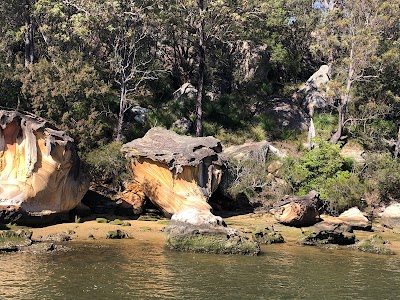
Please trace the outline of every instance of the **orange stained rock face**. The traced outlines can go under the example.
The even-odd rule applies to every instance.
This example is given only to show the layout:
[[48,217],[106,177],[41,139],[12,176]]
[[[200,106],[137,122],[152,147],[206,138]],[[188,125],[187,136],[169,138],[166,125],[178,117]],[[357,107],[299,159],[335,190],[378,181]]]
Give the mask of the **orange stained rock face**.
[[[14,113],[15,117],[11,122],[0,123],[0,209],[19,208],[30,213],[49,214],[47,213],[67,211],[76,207],[88,189],[89,182],[87,177],[79,172],[79,160],[70,140],[62,140],[62,136],[56,136],[59,132],[47,128],[42,124],[31,118],[24,119],[23,115]],[[1,111],[2,115],[10,112]]]
[[200,188],[203,184],[199,181],[204,181],[204,176],[202,176],[202,168],[204,168],[201,164],[195,167],[189,166],[183,166],[182,172],[174,175],[168,168],[167,164],[160,162],[156,162],[145,158],[141,158],[132,162],[132,168],[134,176],[134,180],[138,182],[145,193],[153,203],[159,207],[165,212],[172,215],[190,209],[195,209],[199,211],[210,211],[211,207],[207,202],[208,198],[217,187],[220,181],[221,171],[219,167],[213,166],[212,174],[206,180],[210,182],[211,189]]

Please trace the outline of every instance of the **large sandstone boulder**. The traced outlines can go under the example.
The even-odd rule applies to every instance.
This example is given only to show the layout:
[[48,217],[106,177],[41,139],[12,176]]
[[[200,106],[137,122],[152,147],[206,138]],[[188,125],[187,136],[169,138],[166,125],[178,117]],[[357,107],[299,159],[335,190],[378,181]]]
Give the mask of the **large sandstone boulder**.
[[308,111],[309,116],[313,116],[315,110],[323,109],[327,106],[326,97],[326,86],[330,79],[330,67],[327,65],[322,65],[319,70],[312,75],[300,88],[292,97],[302,104],[300,106]]
[[299,227],[312,225],[320,221],[319,209],[321,206],[321,200],[319,199],[319,195],[316,191],[312,191],[305,196],[286,196],[282,199],[274,204],[272,211],[277,221],[284,224]]
[[[219,221],[210,213],[211,207],[208,203],[209,198],[219,185],[222,173],[219,154],[222,150],[221,142],[212,137],[195,138],[187,136],[182,136],[168,130],[160,128],[153,128],[148,131],[144,137],[123,145],[122,150],[131,161],[131,167],[133,176],[132,182],[138,184],[146,196],[167,215],[174,215],[178,222],[180,215],[187,222],[195,223],[206,218],[211,224]],[[192,218],[185,218],[189,214]],[[198,212],[197,216],[192,211]]]
[[298,132],[307,131],[309,127],[308,123],[309,123],[307,114],[303,110],[296,102],[291,99],[287,98],[274,98],[267,101],[258,102],[255,108],[255,115],[263,114],[268,116],[268,121],[272,123],[271,126],[273,126],[272,131],[280,131],[289,130]]
[[389,228],[391,228],[400,227],[400,203],[394,203],[385,208],[385,209],[382,214],[381,219],[381,224]]
[[37,216],[41,217],[69,211],[78,205],[89,187],[89,177],[81,171],[79,158],[76,151],[73,139],[68,136],[63,132],[57,130],[44,120],[33,115],[16,111],[0,110],[0,210],[9,212],[14,211],[20,212],[22,216]]
[[342,222],[346,223],[352,227],[352,229],[359,230],[370,230],[372,226],[372,225],[371,221],[356,207],[352,207],[354,208],[351,208],[339,215],[338,219]]
[[350,226],[354,230],[361,230],[370,231],[372,227],[372,223],[357,207],[353,207],[344,212],[337,217],[335,217],[327,215],[322,215],[321,217],[323,220],[332,224],[341,224],[343,223]]

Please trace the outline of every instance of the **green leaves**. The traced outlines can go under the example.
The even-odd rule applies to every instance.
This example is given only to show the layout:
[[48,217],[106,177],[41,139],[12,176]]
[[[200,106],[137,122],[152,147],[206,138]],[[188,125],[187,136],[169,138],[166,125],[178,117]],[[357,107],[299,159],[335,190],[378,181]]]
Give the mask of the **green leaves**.
[[325,202],[327,211],[334,214],[337,214],[355,205],[362,207],[364,204],[362,197],[365,191],[365,187],[356,174],[352,173],[353,167],[353,162],[349,159],[344,158],[340,153],[340,146],[329,144],[325,142],[321,142],[318,147],[308,152],[303,156],[298,159],[288,158],[285,162],[283,168],[284,177],[292,188],[294,192],[300,195],[305,195],[312,190],[317,190],[320,194],[321,199]]

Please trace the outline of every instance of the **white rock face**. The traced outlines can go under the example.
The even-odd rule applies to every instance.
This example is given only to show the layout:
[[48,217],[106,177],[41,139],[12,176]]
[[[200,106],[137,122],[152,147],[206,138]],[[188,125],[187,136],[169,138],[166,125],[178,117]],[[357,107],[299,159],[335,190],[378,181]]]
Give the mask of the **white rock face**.
[[338,218],[345,223],[356,229],[369,228],[371,227],[371,223],[369,219],[363,215],[363,214],[357,207],[353,207],[346,211],[341,214]]
[[394,203],[385,208],[384,212],[382,214],[381,223],[385,226],[390,228],[394,228],[395,227],[400,226],[400,203]]
[[310,116],[312,117],[315,109],[323,109],[327,105],[325,97],[325,87],[329,81],[330,67],[327,65],[322,65],[318,71],[314,73],[298,91],[294,94],[294,98],[300,100],[303,108],[307,108]]
[[193,225],[198,225],[196,226],[202,225],[221,226],[223,225],[223,221],[221,217],[213,215],[210,211],[206,211],[206,210],[201,211],[194,209],[188,209],[175,214],[171,217],[171,221],[181,222]]

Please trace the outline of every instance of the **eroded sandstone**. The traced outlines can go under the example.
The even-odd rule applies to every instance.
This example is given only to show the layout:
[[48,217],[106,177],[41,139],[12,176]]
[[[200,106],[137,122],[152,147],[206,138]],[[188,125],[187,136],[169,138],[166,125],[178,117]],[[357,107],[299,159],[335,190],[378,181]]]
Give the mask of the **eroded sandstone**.
[[[175,215],[176,221],[182,221],[196,223],[200,217],[202,221],[206,219],[212,223],[217,222],[216,217],[210,213],[211,207],[208,203],[208,199],[218,186],[221,179],[221,162],[218,154],[223,150],[219,141],[212,137],[195,138],[187,136],[182,136],[168,130],[160,128],[154,128],[149,130],[143,138],[137,139],[123,145],[122,150],[131,161],[131,167],[133,175],[132,182],[139,186],[147,197],[167,215]],[[187,215],[192,216],[187,219]]]
[[88,189],[89,183],[88,177],[81,171],[79,158],[76,151],[73,139],[61,131],[57,130],[46,121],[31,114],[10,110],[0,110],[0,211],[17,211],[21,213],[16,218],[23,216],[40,216],[69,211],[78,205]]

